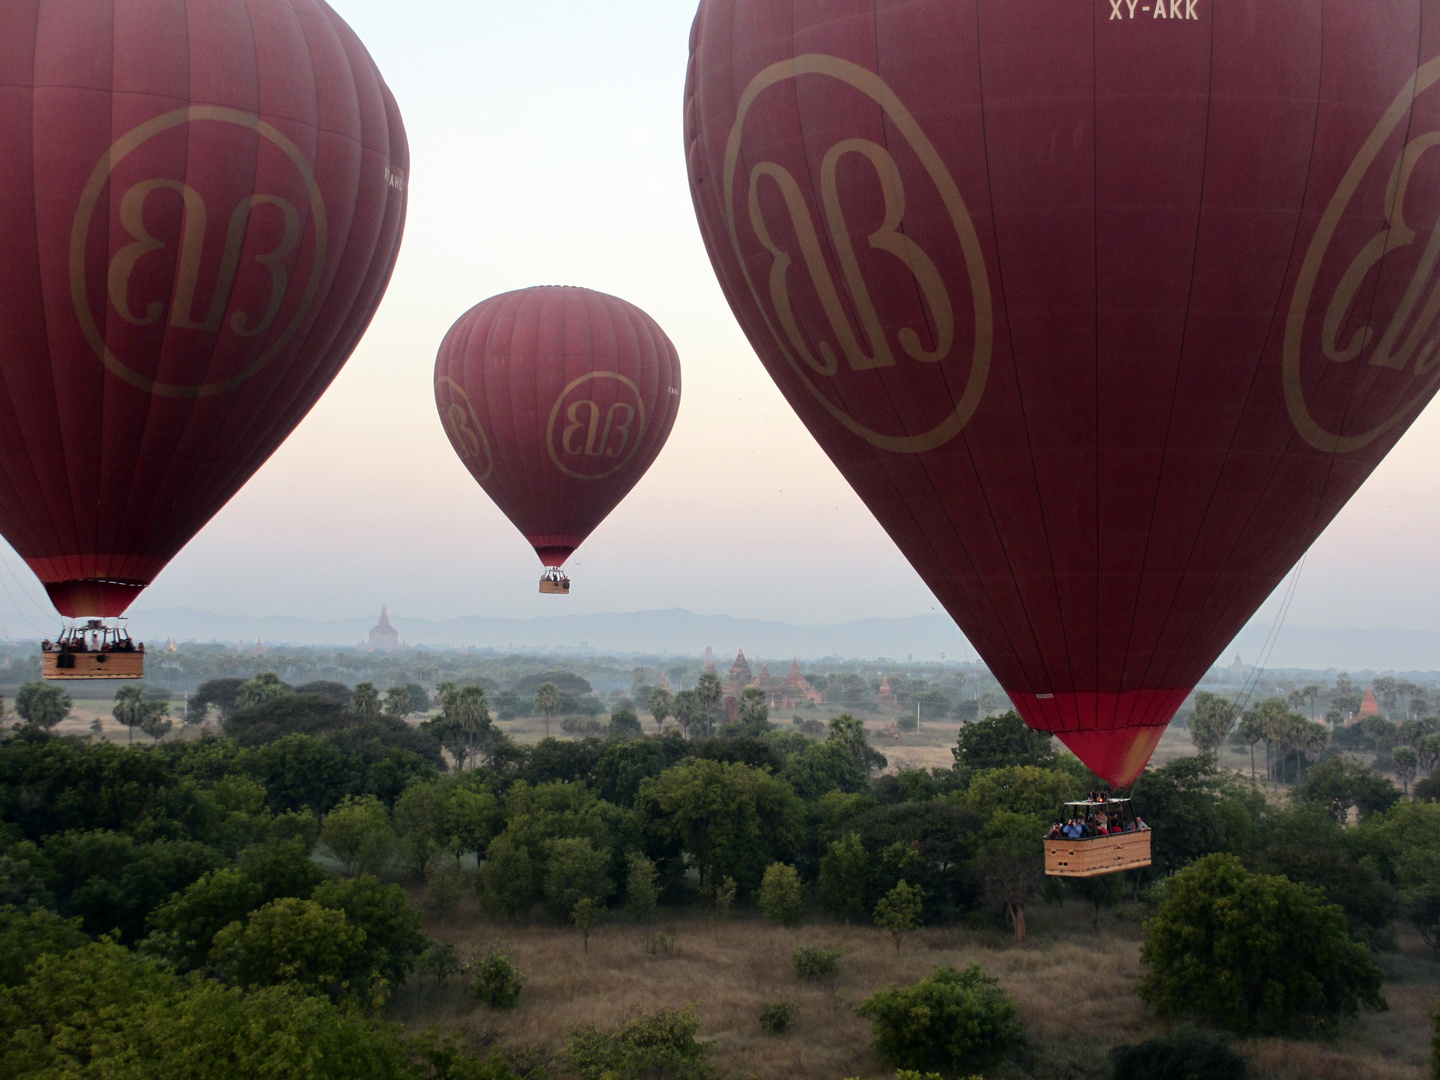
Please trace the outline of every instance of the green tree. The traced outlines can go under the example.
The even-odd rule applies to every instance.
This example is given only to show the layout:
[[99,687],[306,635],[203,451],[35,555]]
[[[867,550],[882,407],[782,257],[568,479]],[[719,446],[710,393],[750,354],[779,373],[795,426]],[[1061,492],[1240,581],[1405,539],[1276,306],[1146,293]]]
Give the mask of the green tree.
[[600,906],[613,892],[615,887],[609,875],[610,852],[596,849],[587,838],[563,838],[549,841],[544,886],[546,901],[553,914],[560,918],[570,916],[579,900],[588,899]]
[[169,704],[165,700],[143,702],[143,715],[139,725],[142,731],[157,743],[171,730],[173,723],[169,715]]
[[870,996],[854,1012],[871,1022],[874,1048],[899,1069],[931,1070],[950,1075],[964,1075],[992,1064],[1024,1039],[1014,999],[975,964],[961,971],[943,966],[910,987],[891,985]]
[[404,720],[414,711],[414,702],[411,689],[408,685],[399,685],[391,687],[387,692],[383,708],[384,715],[397,720]]
[[924,891],[902,879],[879,901],[873,914],[876,925],[888,931],[892,936],[898,954],[905,935],[920,927],[924,902]]
[[[262,705],[292,692],[291,687],[280,680],[275,672],[263,672],[235,688],[232,709],[226,710],[222,703],[222,715],[229,711]],[[202,686],[199,690],[204,691],[206,686]]]
[[700,873],[702,886],[733,876],[744,896],[753,896],[768,865],[792,857],[804,835],[804,807],[787,781],[743,764],[701,759],[685,762],[641,783],[635,804],[656,839],[681,846]]
[[1372,961],[1367,947],[1351,939],[1343,909],[1327,902],[1319,891],[1281,877],[1249,873],[1235,856],[1219,854],[1206,857],[1167,881],[1157,915],[1146,923],[1142,962],[1148,969],[1137,991],[1163,1018],[1194,1016],[1238,1034],[1266,1031],[1284,1033],[1331,1029],[1341,1016],[1354,1016],[1361,1006],[1378,1011],[1387,1007],[1380,990],[1383,974]]
[[964,805],[984,821],[1002,810],[1049,821],[1065,801],[1080,798],[1084,793],[1084,782],[1071,772],[1022,765],[999,768],[975,775],[964,794]]
[[1256,776],[1254,753],[1255,745],[1266,738],[1266,728],[1264,720],[1258,712],[1250,710],[1243,713],[1236,727],[1236,737],[1248,747],[1251,761],[1251,779],[1254,780]]
[[255,910],[245,923],[234,922],[216,934],[210,959],[240,985],[254,987],[292,982],[319,989],[336,1001],[355,996],[366,1006],[380,1003],[373,997],[356,995],[349,981],[364,953],[365,931],[349,924],[344,912],[307,900],[287,896]]
[[674,695],[671,714],[680,726],[683,734],[688,737],[692,726],[702,722],[706,712],[695,690],[683,690]]
[[603,905],[593,898],[586,896],[576,901],[570,914],[571,921],[581,935],[583,943],[583,951],[588,954],[588,939],[594,927],[605,909]]
[[1344,757],[1337,757],[1317,765],[1294,791],[1293,797],[1300,801],[1329,807],[1342,824],[1346,821],[1352,808],[1356,809],[1361,820],[1376,812],[1384,812],[1401,799],[1401,793],[1394,784],[1366,765]]
[[1025,906],[1038,891],[1044,875],[1043,850],[1044,818],[1002,810],[993,815],[983,831],[983,841],[975,861],[984,877],[988,893],[1003,909],[1014,930],[1016,943],[1024,943],[1027,934]]
[[373,719],[381,715],[382,705],[379,692],[373,683],[367,681],[356,684],[351,699],[351,710],[358,716],[365,719]]
[[805,911],[803,891],[799,875],[793,866],[777,862],[767,868],[762,879],[759,895],[759,904],[766,917],[775,924],[788,927],[797,926],[802,919]]
[[1031,730],[1016,711],[1011,710],[1001,715],[962,725],[952,754],[957,770],[967,775],[991,769],[1022,765],[1048,769],[1055,765],[1057,758],[1051,734]]
[[344,874],[351,875],[360,872],[379,872],[387,866],[396,849],[397,839],[384,805],[373,795],[347,796],[323,820],[319,840],[340,861]]
[[[133,741],[133,731],[144,721],[146,714],[143,690],[140,686],[124,686],[117,691],[112,708],[112,713],[116,721],[124,725],[128,730],[128,741]],[[17,697],[17,709],[20,704]],[[20,693],[24,693],[23,686]]]
[[723,697],[723,686],[717,674],[713,671],[706,671],[698,678],[694,693],[698,704],[711,723]]
[[1206,691],[1198,691],[1195,696],[1194,709],[1189,719],[1190,737],[1201,754],[1217,754],[1236,725],[1234,705],[1220,696]]
[[831,913],[849,920],[866,914],[866,904],[872,873],[872,860],[857,834],[853,831],[830,843],[820,863],[819,892],[822,906]]
[[747,687],[741,690],[738,706],[738,721],[748,735],[761,736],[771,729],[765,691],[759,687]]
[[65,919],[44,908],[26,911],[13,906],[0,907],[0,987],[13,987],[26,983],[29,970],[42,956],[51,955],[63,956],[88,944],[90,939],[81,929],[81,919]]
[[558,686],[552,682],[545,682],[540,685],[536,692],[534,703],[535,709],[545,717],[545,735],[548,739],[550,733],[549,726],[551,718],[559,709],[561,705],[561,696]]
[[639,921],[647,921],[654,917],[660,892],[656,864],[639,851],[629,853],[626,858],[627,870],[625,908]]
[[1397,746],[1392,753],[1392,759],[1394,772],[1397,778],[1401,780],[1403,793],[1408,794],[1410,781],[1414,779],[1418,768],[1419,758],[1415,748],[1408,746]]
[[657,687],[652,690],[647,699],[646,706],[657,726],[657,731],[663,732],[664,723],[665,719],[673,714],[674,706],[674,698],[668,689]]
[[15,711],[29,727],[44,730],[53,729],[69,715],[71,708],[71,699],[58,688],[34,681],[20,686],[15,699]]
[[209,872],[151,913],[149,923],[169,939],[166,951],[182,972],[201,966],[209,955],[217,933],[232,923],[242,922],[249,913],[267,900],[264,885],[251,879],[240,867],[222,867]]
[[637,739],[643,736],[643,730],[638,717],[633,709],[623,706],[618,706],[612,713],[609,721],[608,732],[609,737],[613,739]]
[[400,885],[383,883],[373,875],[363,874],[355,878],[331,879],[319,885],[310,898],[324,907],[345,913],[348,925],[364,932],[364,950],[359,956],[353,979],[357,981],[380,978],[391,984],[402,983],[428,944],[421,930],[421,919]]
[[887,767],[888,762],[884,755],[869,745],[868,736],[863,721],[846,712],[831,719],[826,743],[842,748],[856,768],[866,775]]
[[1440,834],[1440,802],[1399,802],[1386,812],[1373,814],[1361,825],[1360,846],[1378,862],[1385,877],[1397,887],[1405,914],[1431,948],[1440,953],[1440,845],[1435,840]]
[[500,918],[517,918],[528,914],[541,890],[539,876],[541,868],[536,866],[527,848],[506,833],[502,833],[489,843],[485,853],[485,858],[476,875],[476,887],[481,907],[490,915]]

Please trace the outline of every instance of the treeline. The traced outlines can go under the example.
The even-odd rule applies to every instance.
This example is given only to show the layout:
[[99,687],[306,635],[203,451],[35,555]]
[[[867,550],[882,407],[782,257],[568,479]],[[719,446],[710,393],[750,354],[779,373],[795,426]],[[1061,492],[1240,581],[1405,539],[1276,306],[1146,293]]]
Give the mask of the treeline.
[[424,973],[453,974],[458,959],[421,933],[421,919],[402,882],[434,916],[450,916],[469,893],[492,919],[550,919],[588,930],[599,918],[648,918],[657,905],[755,906],[788,923],[815,909],[895,929],[954,921],[1000,921],[1024,939],[1027,911],[1042,900],[1077,899],[1099,910],[1218,853],[1253,873],[1289,879],[1339,908],[1350,938],[1388,948],[1402,918],[1440,948],[1440,805],[1406,800],[1390,781],[1344,757],[1316,765],[1285,807],[1204,754],[1146,772],[1133,793],[1155,830],[1152,868],[1060,886],[1043,875],[1041,838],[1061,803],[1104,786],[1077,761],[1011,713],[962,727],[951,769],[888,773],[857,718],[837,716],[818,739],[769,722],[754,699],[741,723],[646,735],[612,715],[608,736],[515,745],[495,727],[483,686],[442,686],[439,714],[418,727],[404,720],[422,702],[408,689],[287,687],[274,676],[244,681],[224,709],[223,735],[126,747],[51,735],[42,724],[25,723],[0,744],[0,1060],[60,1070],[75,1050],[55,1033],[73,1028],[77,1010],[115,1006],[157,1046],[181,1038],[190,1016],[202,1040],[244,1030],[300,1049],[363,1041],[388,1071],[338,1072],[316,1063],[314,1076],[503,1075],[504,1063],[475,1061],[451,1047],[408,1039],[374,1019],[395,987]]

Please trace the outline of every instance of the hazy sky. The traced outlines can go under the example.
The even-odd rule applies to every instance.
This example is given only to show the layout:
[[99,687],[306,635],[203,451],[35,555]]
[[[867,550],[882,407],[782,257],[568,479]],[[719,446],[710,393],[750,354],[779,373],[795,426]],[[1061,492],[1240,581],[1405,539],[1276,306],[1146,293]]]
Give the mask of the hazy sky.
[[[544,4],[486,0],[330,0],[370,49],[400,105],[412,152],[408,225],[394,278],[370,330],[341,376],[284,447],[168,568],[137,605],[253,615],[353,616],[388,603],[394,612],[430,618],[486,613],[506,617],[678,607],[705,613],[816,622],[927,613],[936,602],[791,413],[736,327],[709,267],[691,209],[681,147],[681,101],[693,4],[686,0],[553,0]],[[648,475],[570,562],[575,589],[569,599],[536,595],[536,556],[455,459],[436,417],[430,381],[436,349],[450,324],[471,305],[495,293],[535,284],[581,284],[619,295],[649,311],[676,342],[684,373],[684,397],[673,435]],[[1311,552],[1288,621],[1297,625],[1440,629],[1440,572],[1434,550],[1440,531],[1440,409],[1430,408]],[[34,580],[7,548],[3,579],[16,607],[47,623],[54,616]]]

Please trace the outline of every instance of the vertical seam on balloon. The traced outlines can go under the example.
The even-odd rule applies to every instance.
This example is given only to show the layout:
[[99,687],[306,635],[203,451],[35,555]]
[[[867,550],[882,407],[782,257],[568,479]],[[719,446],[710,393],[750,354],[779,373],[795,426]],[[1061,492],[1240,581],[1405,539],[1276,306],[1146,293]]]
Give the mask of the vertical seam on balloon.
[[[1146,587],[1146,576],[1154,533],[1157,510],[1165,477],[1170,435],[1174,419],[1181,373],[1184,368],[1191,310],[1194,300],[1194,293],[1206,202],[1206,189],[1209,177],[1209,139],[1214,93],[1215,13],[1213,7],[1210,12],[1210,28],[1207,70],[1205,129],[1201,147],[1200,187],[1196,210],[1196,220],[1189,285],[1183,322],[1159,467],[1157,471],[1139,578],[1127,637],[1119,689],[1125,690],[1130,667],[1130,650],[1134,640],[1135,626]],[[1135,689],[1143,689],[1153,666],[1154,650],[1139,673],[1141,685]],[[1183,582],[1177,582],[1171,593],[1170,603],[1166,612],[1167,621]]]
[[[990,168],[984,87],[984,66],[981,42],[981,0],[975,0],[976,28],[977,80],[982,121],[981,126],[988,200],[994,238],[997,284],[1001,305],[1006,313],[1005,325],[1020,412],[1021,425],[1024,432],[1035,486],[1035,501],[1040,512],[1041,528],[1046,540],[1047,555],[1050,551],[1048,532],[1045,528],[1044,508],[1040,493],[1033,452],[1029,451],[1029,430],[1023,402],[1019,366],[1004,281],[1003,262]],[[1035,647],[1035,653],[1049,685],[1053,687],[1055,683],[1026,601],[1025,594],[1020,585],[1008,550],[982,484],[979,486],[1008,570]],[[1061,620],[1061,634],[1066,643],[1066,666],[1073,672],[1069,661],[1068,640]],[[1056,589],[1056,610],[1060,609],[1058,589]],[[1053,581],[1054,568],[1052,555],[1050,561]]]
[[[40,318],[51,371],[51,400],[55,423],[55,433],[60,442],[62,461],[65,461],[63,431],[55,378],[55,367],[51,348],[49,319],[44,300],[44,277],[41,272],[42,264],[39,214],[32,212],[31,219],[35,234],[35,252],[37,280],[40,287]],[[32,201],[39,186],[36,174],[36,115],[35,69],[39,53],[40,31],[42,17],[38,0],[35,6],[34,39],[31,52],[30,103],[31,129],[30,133]],[[34,502],[41,508],[48,523],[54,548],[61,548],[61,533],[48,500],[39,499]],[[22,442],[27,444],[26,460],[34,482],[34,490],[38,493],[44,492],[46,486],[41,472],[35,468],[25,429],[21,427]],[[67,460],[65,470],[67,477],[69,472]],[[35,531],[35,523],[31,520],[31,528]],[[72,501],[72,527],[74,510]]]
[[[1254,517],[1258,509],[1265,501],[1265,496],[1269,494],[1270,488],[1277,474],[1283,466],[1289,453],[1289,447],[1294,445],[1297,436],[1292,434],[1286,445],[1276,456],[1276,462],[1264,487],[1261,492],[1261,496],[1252,507],[1247,520],[1247,525]],[[1329,479],[1333,472],[1333,467],[1338,455],[1338,447],[1334,447],[1331,451],[1325,474],[1326,479],[1322,482],[1316,504],[1316,508],[1310,519],[1312,529],[1315,522],[1319,517],[1325,501],[1324,496],[1325,489],[1329,483]],[[1271,589],[1272,593],[1294,567],[1294,562],[1300,558],[1313,542],[1313,538],[1305,543],[1305,546],[1294,557],[1284,572],[1277,579],[1275,584]],[[1236,541],[1222,566],[1228,566],[1246,531],[1242,529],[1237,535]],[[1221,609],[1223,614],[1228,612],[1230,604],[1241,586],[1236,585],[1229,590],[1228,597]],[[1414,117],[1414,103],[1412,99],[1411,108],[1406,123],[1406,137],[1405,142],[1408,146],[1410,132]],[[1349,414],[1352,403],[1347,397],[1345,409],[1345,415]],[[1372,306],[1376,301],[1379,290],[1378,283],[1371,300]],[[1272,535],[1282,527],[1286,519],[1282,519],[1281,524],[1270,531]],[[1351,377],[1352,386],[1359,375],[1352,372]],[[1419,65],[1419,48],[1417,42],[1417,69]],[[1323,54],[1323,38],[1322,40],[1322,56]],[[1313,145],[1312,147],[1312,162],[1313,160]],[[1308,188],[1308,173],[1307,175],[1307,190]],[[1221,576],[1217,575],[1217,582]],[[1323,10],[1322,12],[1322,25],[1323,23]],[[1313,393],[1318,393],[1318,388]],[[1213,586],[1211,592],[1215,592]],[[1381,271],[1383,275],[1383,264]]]
[[[887,463],[894,460],[894,456],[885,454],[874,448],[869,448],[869,452],[896,498],[896,503],[906,509],[907,515],[915,528],[914,535],[922,541],[930,550],[937,564],[942,568],[950,584],[954,585],[955,577],[949,566],[950,560],[945,557],[936,544],[927,534],[927,530],[920,527],[920,522],[910,508],[910,500],[903,496],[901,489],[891,474]],[[964,542],[961,530],[957,526],[929,468],[925,455],[912,455],[913,461],[925,483],[929,488],[949,527],[953,537],[970,566],[975,578],[980,578],[979,568]],[[872,7],[872,33],[875,44],[876,75],[880,75],[880,62],[878,12],[878,4]],[[912,273],[911,278],[919,308],[931,333],[932,342],[937,340],[934,327],[931,323],[930,314],[921,299],[921,291]],[[888,138],[888,115],[881,111],[881,131],[887,153],[890,148]],[[944,373],[941,371],[941,381],[953,409],[955,405],[955,399]],[[901,428],[907,435],[911,432],[909,426],[904,424],[902,418]],[[903,219],[897,227],[899,232],[904,233],[904,224]],[[996,615],[991,604],[992,615]],[[893,399],[889,399],[894,408]],[[952,614],[952,621],[956,621]]]
[[[323,390],[314,395],[315,400],[297,416],[296,402],[305,401],[314,382],[323,376],[325,365],[318,365],[312,373],[295,378],[301,353],[330,355],[338,341],[343,344],[345,325],[361,295],[358,286],[350,307],[336,319],[336,327],[318,348],[314,340],[319,318],[345,263],[354,260],[355,253],[348,250],[353,239],[355,216],[353,208],[344,227],[344,245],[334,244],[339,253],[334,271],[325,282],[325,291],[316,297],[315,314],[305,332],[292,346],[288,365],[276,368],[267,391],[251,404],[248,421],[242,416],[237,436],[253,441],[254,449],[224,473],[222,480],[204,486],[208,503],[216,500],[215,492],[231,489],[206,516],[206,522],[219,513],[273,455],[313,407]],[[348,86],[355,97],[355,114],[361,137],[354,140],[358,147],[358,165],[351,207],[358,207],[364,169],[363,111],[360,107],[356,74],[341,36],[328,18],[311,16],[311,21],[328,33],[349,74]],[[319,111],[320,83],[314,68],[314,55],[305,26],[305,18],[291,0],[287,5],[309,66],[314,112],[313,122],[290,117],[297,126],[311,128],[317,161],[323,134],[347,137],[321,128]],[[232,395],[221,424],[226,424],[239,408],[240,399],[247,390],[258,389],[257,384],[248,383]],[[291,399],[272,412],[268,409],[287,384],[291,386]],[[256,63],[257,95],[260,82],[259,53],[251,20],[252,40]],[[260,153],[257,149],[255,164],[258,185]],[[346,351],[346,360],[358,342],[358,336]],[[339,375],[339,368],[326,379],[326,385]],[[341,230],[336,228],[333,239],[339,240]],[[285,431],[276,442],[276,431]]]
[[[1315,92],[1315,116],[1312,125],[1312,145],[1307,160],[1306,177],[1295,216],[1295,225],[1285,272],[1281,279],[1267,332],[1255,360],[1249,387],[1238,411],[1227,448],[1216,478],[1217,484],[1206,501],[1206,505],[1180,575],[1182,586],[1189,573],[1189,569],[1202,538],[1222,478],[1242,426],[1249,402],[1264,366],[1285,290],[1295,260],[1295,252],[1303,222],[1313,172],[1321,111],[1325,53],[1324,10],[1323,4],[1320,8],[1319,50]],[[1180,637],[1182,641],[1190,639],[1215,590],[1220,575],[1216,572],[1204,598],[1206,603],[1197,606],[1196,613],[1190,620],[1189,627]],[[1177,679],[1176,666],[1182,663],[1179,650],[1164,671],[1164,681],[1169,682]],[[1158,636],[1163,637],[1174,609],[1173,602]],[[1231,548],[1231,554],[1243,533],[1242,528]],[[1228,565],[1230,558],[1228,554],[1221,567]],[[1252,505],[1251,517],[1255,511]]]
[[[1102,589],[1101,568],[1101,492],[1100,384],[1101,376],[1100,340],[1100,262],[1099,183],[1098,36],[1095,7],[1091,4],[1092,70],[1092,189],[1094,205],[1092,216],[1092,266],[1095,316],[1092,323],[1093,367],[1094,376],[1093,387],[1094,460],[1095,464],[1094,514],[1095,574],[1093,588],[1096,602],[1094,616],[1095,633],[1094,648],[1093,690],[1101,690],[1100,678]],[[1123,686],[1123,668],[1119,689]]]
[[[110,373],[102,370],[99,374],[100,386],[99,415],[99,432],[97,438],[97,482],[100,486],[95,506],[92,510],[92,535],[82,540],[93,557],[99,555],[101,511],[104,503],[104,479],[106,472],[106,432],[109,400],[112,396]],[[107,149],[116,142],[116,107],[115,76],[117,47],[116,31],[118,0],[111,0],[109,89],[108,102],[109,126]],[[114,202],[113,185],[106,209],[106,254],[109,250],[109,214]],[[104,338],[109,341],[109,331],[112,320],[110,308],[105,305]],[[91,574],[97,574],[101,571],[97,562],[92,563]],[[75,531],[77,540],[81,539],[79,527]],[[67,473],[69,469],[69,455],[66,451]],[[71,485],[72,503],[75,487]]]

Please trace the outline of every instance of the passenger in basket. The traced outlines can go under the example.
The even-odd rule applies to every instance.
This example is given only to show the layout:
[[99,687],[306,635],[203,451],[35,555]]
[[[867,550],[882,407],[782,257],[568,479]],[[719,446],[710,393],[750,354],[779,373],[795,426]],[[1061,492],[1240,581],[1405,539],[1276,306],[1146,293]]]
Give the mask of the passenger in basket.
[[1137,814],[1135,820],[1135,827],[1137,831],[1150,831],[1150,827],[1146,824],[1141,816]]
[[1063,833],[1062,823],[1058,819],[1053,822],[1046,839],[1058,839],[1062,837]]

